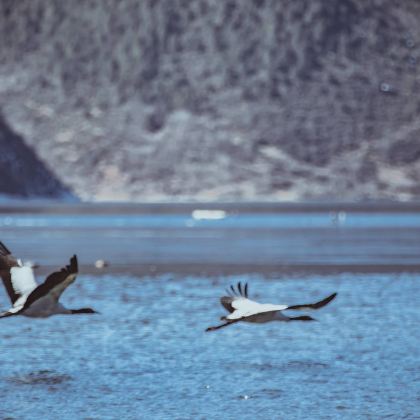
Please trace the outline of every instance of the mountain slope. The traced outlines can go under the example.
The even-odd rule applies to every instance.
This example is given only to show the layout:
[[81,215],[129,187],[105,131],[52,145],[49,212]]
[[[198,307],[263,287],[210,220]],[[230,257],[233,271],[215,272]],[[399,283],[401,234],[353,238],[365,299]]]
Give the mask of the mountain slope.
[[417,199],[420,195],[419,55],[420,51],[420,3],[415,0],[397,2],[390,0],[291,1],[281,0],[209,0],[99,1],[22,0],[0,2],[0,89],[3,111],[8,121],[45,161],[60,162],[53,168],[59,179],[65,179],[78,195],[85,199],[126,199],[143,200],[166,199],[267,199],[290,200],[319,198],[364,199]]
[[0,194],[18,197],[70,198],[71,194],[68,188],[61,184],[37,157],[31,148],[26,145],[21,138],[8,127],[3,118],[0,115]]

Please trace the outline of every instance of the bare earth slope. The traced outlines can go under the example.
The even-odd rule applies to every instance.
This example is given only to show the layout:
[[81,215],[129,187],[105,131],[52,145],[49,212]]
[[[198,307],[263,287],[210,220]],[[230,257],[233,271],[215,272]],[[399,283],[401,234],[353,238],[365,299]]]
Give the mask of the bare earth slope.
[[111,199],[288,200],[329,198],[355,200],[367,198],[408,200],[420,198],[420,60],[420,3],[416,0],[344,0],[329,2],[322,0],[189,0],[118,1],[2,0],[0,6],[0,108],[8,123],[21,134],[53,172],[83,199]]

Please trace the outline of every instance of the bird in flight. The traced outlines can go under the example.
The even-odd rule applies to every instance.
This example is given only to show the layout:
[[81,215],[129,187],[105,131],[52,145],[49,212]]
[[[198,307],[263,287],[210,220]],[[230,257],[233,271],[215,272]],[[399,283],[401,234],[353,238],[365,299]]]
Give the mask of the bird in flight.
[[0,317],[7,317],[15,315],[22,315],[30,317],[46,317],[57,314],[80,314],[85,313],[89,314],[98,313],[91,308],[71,309],[66,308],[58,301],[61,295],[67,287],[75,281],[78,271],[78,264],[76,254],[70,260],[70,264],[58,271],[51,273],[42,284],[38,285],[35,280],[34,274],[32,268],[28,266],[24,266],[20,260],[14,258],[12,254],[4,244],[0,241],[0,274],[4,285],[12,303],[12,307],[7,311],[0,313]]
[[220,301],[222,305],[229,313],[228,315],[220,318],[226,323],[207,328],[206,331],[213,331],[241,321],[255,323],[264,323],[274,321],[312,321],[315,319],[307,315],[292,317],[294,316],[286,316],[282,311],[289,310],[310,310],[322,308],[330,302],[336,297],[335,293],[318,302],[307,304],[292,305],[262,304],[248,298],[248,284],[243,285],[239,282],[236,288],[231,285],[227,292],[228,296],[221,297]]

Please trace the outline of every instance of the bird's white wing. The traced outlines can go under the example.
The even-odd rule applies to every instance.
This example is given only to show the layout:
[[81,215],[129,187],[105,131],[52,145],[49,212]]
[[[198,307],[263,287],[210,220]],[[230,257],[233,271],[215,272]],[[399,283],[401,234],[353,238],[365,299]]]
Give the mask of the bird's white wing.
[[23,308],[28,296],[29,295],[22,295],[14,302],[12,307],[8,310],[4,312],[0,313],[0,318],[5,317],[6,317],[18,314]]
[[26,296],[30,294],[37,286],[33,271],[31,267],[23,266],[16,267],[12,267],[10,270],[11,277],[11,281],[13,288],[17,295],[22,296]]
[[261,313],[276,311],[281,311],[286,309],[289,307],[286,305],[263,304],[256,302],[246,298],[239,298],[234,300],[231,304],[235,310],[225,318],[228,320],[233,320],[254,315]]

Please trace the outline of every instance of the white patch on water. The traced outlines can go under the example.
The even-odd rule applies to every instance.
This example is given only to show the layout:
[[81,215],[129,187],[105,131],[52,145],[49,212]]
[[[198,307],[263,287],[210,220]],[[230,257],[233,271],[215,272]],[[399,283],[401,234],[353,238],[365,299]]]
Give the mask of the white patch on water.
[[191,214],[192,218],[196,220],[219,220],[223,219],[227,217],[227,213],[225,211],[221,210],[205,210],[195,209]]

